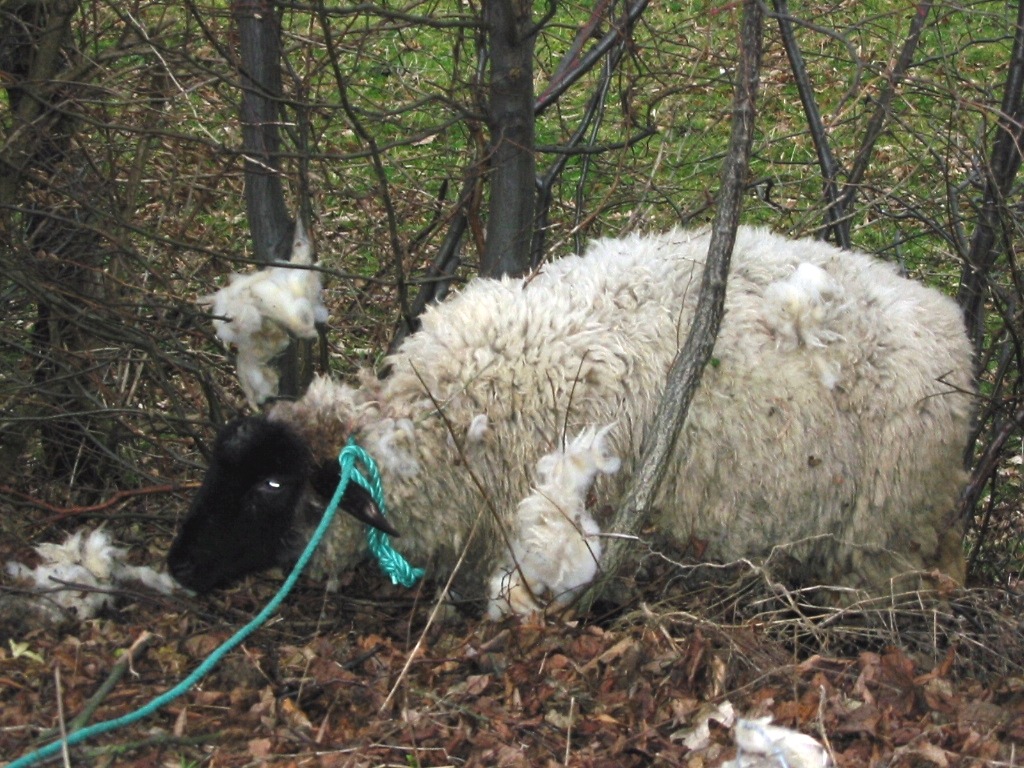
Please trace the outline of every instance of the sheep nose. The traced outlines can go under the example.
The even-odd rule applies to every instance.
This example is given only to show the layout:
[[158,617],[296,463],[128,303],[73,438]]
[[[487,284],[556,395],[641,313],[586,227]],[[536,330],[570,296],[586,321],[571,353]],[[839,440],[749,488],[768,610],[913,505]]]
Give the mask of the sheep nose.
[[183,558],[179,557],[169,559],[168,564],[168,570],[175,580],[184,587],[198,591],[196,584],[196,569],[194,561],[189,558]]

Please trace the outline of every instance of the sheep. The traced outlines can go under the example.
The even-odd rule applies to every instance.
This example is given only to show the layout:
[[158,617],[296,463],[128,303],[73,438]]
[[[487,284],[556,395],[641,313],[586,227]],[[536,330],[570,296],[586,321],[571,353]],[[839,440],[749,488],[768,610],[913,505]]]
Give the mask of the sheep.
[[[329,578],[362,562],[368,554],[362,521],[402,533],[395,546],[414,564],[443,579],[466,549],[456,585],[467,596],[485,595],[508,563],[528,496],[546,482],[536,466],[568,437],[607,425],[607,452],[621,459],[620,472],[596,471],[592,491],[604,509],[616,507],[633,475],[672,361],[685,337],[695,305],[710,233],[676,229],[667,233],[596,240],[583,255],[566,256],[521,279],[478,279],[422,316],[422,326],[386,360],[391,372],[383,381],[364,371],[356,385],[316,378],[304,396],[228,426],[217,442],[209,471],[169,551],[169,570],[184,585],[202,593],[250,572],[292,562],[308,538],[338,477],[336,452],[353,437],[380,466],[389,518],[351,483],[341,506],[353,516],[336,519],[311,562],[312,575]],[[651,546],[691,547],[716,562],[776,555],[777,577],[802,585],[831,584],[882,590],[895,575],[936,568],[962,579],[955,505],[966,474],[961,467],[973,408],[972,351],[955,301],[906,278],[878,259],[811,240],[791,240],[759,228],[742,227],[737,234],[721,332],[645,525]],[[610,517],[598,510],[586,538],[591,542]]]

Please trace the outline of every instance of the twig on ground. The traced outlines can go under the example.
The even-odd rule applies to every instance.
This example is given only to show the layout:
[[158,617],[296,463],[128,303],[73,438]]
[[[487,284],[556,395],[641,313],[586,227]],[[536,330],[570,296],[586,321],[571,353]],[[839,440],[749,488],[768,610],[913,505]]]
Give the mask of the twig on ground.
[[445,604],[452,585],[456,576],[465,560],[469,547],[475,536],[480,520],[488,508],[483,506],[477,516],[471,529],[465,545],[444,587],[438,597],[427,621],[420,634],[414,647],[408,655],[404,665],[388,694],[379,711],[384,712],[388,709],[399,687],[403,683],[414,660],[419,654],[428,633]]
[[566,745],[564,759],[564,765],[568,766],[570,762],[572,732],[573,720],[575,712],[576,697],[572,696],[570,699],[570,704],[567,722]]
[[32,506],[54,514],[57,520],[69,517],[94,513],[103,511],[137,496],[166,493],[174,493],[199,488],[198,482],[161,485],[135,489],[126,489],[115,492],[109,499],[92,505],[65,507],[60,507],[5,485],[0,485],[0,494],[15,497]]
[[[104,701],[123,676],[126,670],[130,669],[135,659],[153,639],[154,635],[146,630],[121,654],[108,676],[93,695],[86,702],[81,712],[65,725],[58,687],[58,701],[60,717],[60,735],[62,739],[66,739],[67,734],[79,730],[85,726],[98,708]],[[48,740],[55,734],[51,732],[45,735]]]
[[55,694],[57,707],[59,728],[62,745],[62,758],[66,768],[71,768],[70,758],[67,741],[68,732],[66,726],[64,709],[63,704],[63,693],[59,665],[55,665],[54,670]]

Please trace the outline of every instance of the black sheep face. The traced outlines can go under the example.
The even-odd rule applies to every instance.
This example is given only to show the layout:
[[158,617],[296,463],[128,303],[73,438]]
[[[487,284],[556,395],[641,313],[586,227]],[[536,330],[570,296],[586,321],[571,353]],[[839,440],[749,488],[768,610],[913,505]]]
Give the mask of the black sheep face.
[[261,417],[249,417],[229,423],[218,436],[208,471],[168,555],[168,568],[173,577],[184,586],[200,593],[222,586],[246,574],[284,564],[294,555],[289,540],[298,509],[303,500],[310,474],[310,455],[305,443],[287,426]]

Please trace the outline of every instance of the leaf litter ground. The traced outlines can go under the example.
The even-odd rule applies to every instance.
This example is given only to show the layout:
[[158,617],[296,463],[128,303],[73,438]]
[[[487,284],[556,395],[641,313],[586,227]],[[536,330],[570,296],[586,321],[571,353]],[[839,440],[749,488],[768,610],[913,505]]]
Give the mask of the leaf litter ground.
[[[749,574],[717,586],[691,590],[666,563],[650,568],[631,605],[572,621],[486,622],[447,610],[426,630],[433,600],[382,583],[376,576],[351,575],[338,593],[326,594],[317,584],[303,583],[270,626],[260,629],[191,692],[146,721],[71,749],[71,764],[142,766],[683,766],[719,766],[736,755],[729,729],[733,717],[772,716],[774,723],[806,733],[824,743],[838,766],[1013,766],[1024,735],[1024,679],[1019,595],[991,590],[913,593],[807,616],[807,607]],[[0,623],[0,760],[10,760],[57,736],[82,711],[90,723],[125,715],[178,682],[268,601],[279,582],[268,576],[207,598],[123,595],[118,608],[97,619],[56,628],[16,619]],[[130,664],[117,661],[134,644]]]

